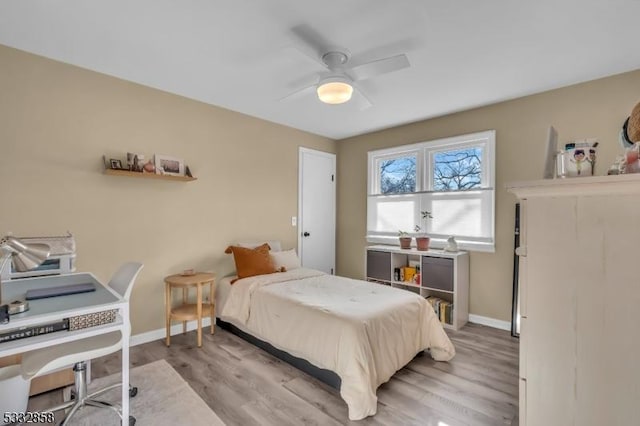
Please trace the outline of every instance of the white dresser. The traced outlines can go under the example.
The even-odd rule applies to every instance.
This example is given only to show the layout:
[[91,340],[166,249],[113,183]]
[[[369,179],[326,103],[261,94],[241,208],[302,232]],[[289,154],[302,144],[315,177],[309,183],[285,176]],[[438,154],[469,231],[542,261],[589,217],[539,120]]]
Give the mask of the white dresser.
[[574,178],[514,183],[506,187],[521,200],[520,293],[521,328],[520,341],[520,426],[563,426],[640,425],[640,175],[615,176]]

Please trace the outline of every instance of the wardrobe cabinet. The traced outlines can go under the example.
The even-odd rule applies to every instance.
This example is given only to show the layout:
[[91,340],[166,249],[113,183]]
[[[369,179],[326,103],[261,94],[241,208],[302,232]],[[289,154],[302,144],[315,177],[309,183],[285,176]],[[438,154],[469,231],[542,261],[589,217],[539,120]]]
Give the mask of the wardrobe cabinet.
[[600,177],[582,177],[507,184],[508,189],[521,200],[521,241],[517,250],[520,257],[520,388],[519,402],[521,426],[565,426],[640,425],[640,369],[638,359],[640,352],[640,200],[640,174]]

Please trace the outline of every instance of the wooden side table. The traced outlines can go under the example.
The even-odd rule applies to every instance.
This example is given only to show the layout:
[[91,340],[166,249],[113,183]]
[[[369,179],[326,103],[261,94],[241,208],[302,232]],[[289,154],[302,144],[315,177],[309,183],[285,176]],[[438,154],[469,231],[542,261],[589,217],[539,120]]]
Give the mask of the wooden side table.
[[[202,272],[198,272],[192,275],[175,274],[165,278],[166,329],[166,345],[170,347],[170,335],[171,319],[183,322],[183,333],[186,333],[186,325],[188,320],[197,320],[197,343],[198,347],[202,347],[202,319],[203,307],[208,308],[210,313],[211,323],[210,332],[214,335],[215,327],[215,304],[214,300],[215,292],[215,274]],[[176,307],[172,307],[172,290],[175,288],[182,288],[182,304]],[[202,287],[207,284],[210,286],[209,295],[209,303],[202,303]],[[194,286],[197,292],[196,303],[188,303],[188,290]]]

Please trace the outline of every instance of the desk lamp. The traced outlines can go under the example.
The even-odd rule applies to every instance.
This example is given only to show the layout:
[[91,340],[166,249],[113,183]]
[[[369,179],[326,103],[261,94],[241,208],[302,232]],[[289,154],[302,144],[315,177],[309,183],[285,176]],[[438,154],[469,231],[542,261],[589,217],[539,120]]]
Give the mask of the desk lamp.
[[[19,272],[25,272],[36,268],[42,264],[50,255],[50,248],[47,244],[35,243],[24,243],[18,239],[12,236],[6,236],[0,240],[0,251],[2,255],[0,267],[0,272],[4,269],[6,262],[11,258],[13,269]],[[11,301],[9,309],[9,314],[15,314],[23,312],[29,309],[28,301]],[[2,304],[2,283],[0,278],[0,307]]]

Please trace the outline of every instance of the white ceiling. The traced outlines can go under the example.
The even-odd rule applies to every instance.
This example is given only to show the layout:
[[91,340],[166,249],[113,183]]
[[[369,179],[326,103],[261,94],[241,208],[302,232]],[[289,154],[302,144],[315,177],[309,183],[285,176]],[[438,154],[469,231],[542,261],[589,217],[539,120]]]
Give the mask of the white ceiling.
[[[639,68],[640,54],[638,48],[640,0],[326,0],[322,1],[288,0],[3,0],[0,4],[0,43],[30,52],[324,136],[339,139]],[[360,85],[374,105],[362,111],[353,103],[332,106],[320,103],[312,92],[306,97],[279,102],[280,98],[314,81],[319,67],[292,47],[303,43],[295,34],[302,28],[306,33],[316,32],[323,44],[349,48],[354,64],[406,52],[412,67],[363,81]]]

